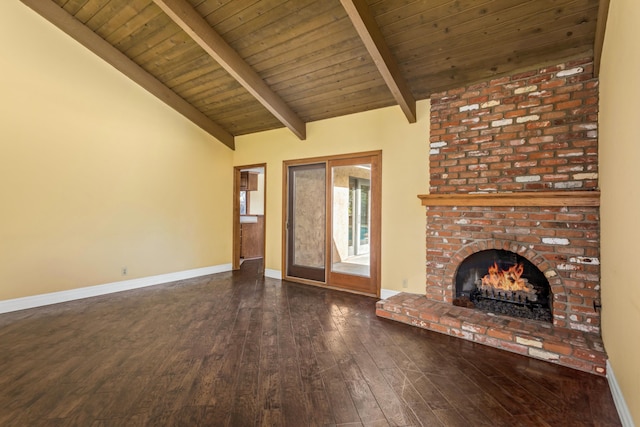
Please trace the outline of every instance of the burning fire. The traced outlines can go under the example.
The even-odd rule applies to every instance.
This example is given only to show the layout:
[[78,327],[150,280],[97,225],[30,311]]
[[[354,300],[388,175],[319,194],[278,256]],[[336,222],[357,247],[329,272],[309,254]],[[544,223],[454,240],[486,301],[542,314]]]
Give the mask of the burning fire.
[[493,266],[489,267],[488,272],[489,273],[482,278],[482,285],[498,289],[510,291],[527,291],[529,290],[524,279],[521,278],[524,268],[522,264],[518,264],[511,267],[507,270],[503,270],[498,267],[497,263],[494,262]]

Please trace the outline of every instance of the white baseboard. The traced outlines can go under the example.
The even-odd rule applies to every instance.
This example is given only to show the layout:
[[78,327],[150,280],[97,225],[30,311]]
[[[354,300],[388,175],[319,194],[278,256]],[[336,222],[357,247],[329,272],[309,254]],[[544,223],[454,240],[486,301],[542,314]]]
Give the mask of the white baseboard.
[[269,269],[265,269],[264,273],[265,277],[267,277],[280,280],[282,279],[282,274],[280,270]]
[[386,299],[393,296],[398,294],[401,293],[401,292],[388,289],[381,289],[380,296],[381,299]]
[[609,360],[606,360],[606,366],[607,378],[610,388],[615,405],[623,427],[634,427],[634,423],[631,414],[615,377],[614,372]]
[[229,264],[201,268],[159,275],[133,279],[110,283],[62,291],[19,298],[0,301],[0,314],[75,300],[145,287],[217,273],[231,271],[233,265]]

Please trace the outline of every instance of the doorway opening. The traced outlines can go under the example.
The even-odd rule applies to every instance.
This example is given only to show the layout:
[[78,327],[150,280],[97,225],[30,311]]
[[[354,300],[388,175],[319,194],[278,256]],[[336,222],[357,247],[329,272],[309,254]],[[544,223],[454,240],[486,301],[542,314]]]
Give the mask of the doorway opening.
[[[265,241],[266,219],[265,211],[266,205],[266,164],[253,164],[255,165],[238,166],[234,167],[234,187],[233,191],[234,197],[233,222],[233,257],[232,266],[234,270],[239,269],[243,261],[253,259],[263,259],[265,255]],[[264,270],[264,261],[262,265]]]
[[283,270],[285,279],[299,282],[338,288],[370,295],[379,295],[380,259],[381,151],[291,161],[285,162],[283,182],[284,190],[284,213]]

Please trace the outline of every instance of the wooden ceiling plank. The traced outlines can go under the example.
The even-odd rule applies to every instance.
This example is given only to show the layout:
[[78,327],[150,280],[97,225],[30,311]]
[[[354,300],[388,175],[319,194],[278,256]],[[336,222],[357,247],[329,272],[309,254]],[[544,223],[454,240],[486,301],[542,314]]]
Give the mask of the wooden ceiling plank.
[[[350,93],[345,95],[337,94],[329,100],[331,102],[324,102],[320,104],[309,105],[309,115],[315,121],[361,112],[367,110],[373,110],[392,106],[395,104],[389,102],[389,97],[384,95],[383,91],[388,92],[385,84],[381,86],[372,88],[366,91],[361,91],[357,93]],[[301,111],[305,111],[305,106],[300,106]]]
[[[203,55],[201,49],[199,56],[180,57],[176,65],[171,68],[167,67],[158,71],[155,75],[168,86],[179,92],[178,87],[183,84],[189,85],[189,82],[207,75],[212,76],[212,73],[216,73],[216,78],[222,78],[226,72],[207,55]],[[209,76],[206,80],[210,80]]]
[[211,26],[216,28],[219,34],[226,34],[226,32],[240,25],[251,15],[251,11],[255,9],[262,0],[241,0],[243,1],[234,0],[222,5],[214,10],[205,10],[199,7],[197,10],[200,14]]
[[[461,46],[445,52],[439,52],[426,58],[414,59],[410,66],[403,67],[409,81],[416,75],[423,75],[422,70],[426,67],[431,70],[430,74],[435,75],[446,70],[451,71],[465,70],[470,63],[490,57],[503,58],[498,63],[505,64],[510,64],[519,53],[536,52],[537,62],[547,62],[547,56],[558,57],[553,53],[573,47],[585,51],[591,48],[590,41],[585,43],[585,38],[590,38],[593,31],[589,26],[573,27],[572,36],[567,36],[567,28],[562,28],[551,31],[547,31],[540,33],[533,33],[518,38],[516,32],[513,36],[507,35],[502,43],[499,51],[494,48],[497,41],[489,39],[471,43],[467,46]],[[508,69],[512,69],[516,66],[512,64]],[[457,44],[451,40],[452,45]]]
[[85,22],[85,25],[92,29],[95,32],[103,37],[105,35],[99,31],[100,27],[101,27],[119,11],[123,9],[130,0],[111,0],[94,14],[90,19]]
[[[355,32],[351,23],[345,18],[348,28],[339,20],[333,20],[329,22],[325,22],[320,26],[308,32],[272,45],[268,48],[245,50],[248,55],[245,59],[265,76],[265,72],[271,75],[278,73],[271,70],[278,69],[285,72],[292,66],[299,66],[320,60],[325,61],[330,60],[334,47],[347,43],[353,46],[362,46],[362,42]],[[331,34],[333,37],[322,37],[326,34]]]
[[[166,84],[178,93],[190,101],[193,105],[197,107],[196,102],[200,99],[207,96],[206,93],[223,93],[228,90],[234,90],[246,95],[255,102],[255,98],[250,94],[234,79],[229,76],[221,67],[214,69],[205,69],[206,72],[202,74],[189,76],[185,74],[184,80],[181,75],[177,79],[166,80]],[[234,97],[239,95],[233,94]]]
[[[411,80],[414,85],[421,88],[417,95],[418,99],[428,98],[431,94],[451,89],[508,75],[516,70],[521,71],[530,70],[543,65],[553,65],[569,58],[575,59],[589,56],[589,53],[584,51],[586,44],[581,44],[577,47],[560,49],[557,45],[550,44],[543,47],[543,51],[551,52],[552,56],[548,56],[541,62],[542,55],[539,50],[530,51],[514,52],[512,60],[506,63],[503,57],[487,52],[477,55],[476,62],[465,62],[464,66],[460,66],[453,69],[445,69],[441,71],[435,71],[427,76],[420,75]],[[426,64],[422,67],[433,66],[433,63]],[[592,38],[588,38],[588,42],[592,42]]]
[[[424,49],[419,47],[417,41],[408,51],[400,46],[395,46],[397,54],[401,62],[411,63],[410,68],[414,68],[420,62],[431,58],[435,62],[461,53],[467,56],[476,56],[481,52],[502,52],[503,56],[507,56],[511,51],[511,46],[517,46],[521,50],[531,50],[542,44],[554,43],[561,46],[577,36],[587,33],[593,33],[596,25],[595,20],[584,20],[584,12],[579,11],[554,19],[546,19],[542,22],[532,19],[527,22],[517,22],[505,21],[502,26],[493,28],[474,25],[473,31],[462,34],[430,34],[426,36],[434,46],[446,46],[446,49],[435,49],[423,55]],[[408,67],[404,67],[405,74]],[[581,23],[576,25],[576,21]],[[595,13],[595,9],[591,10]]]
[[201,2],[201,3],[197,5],[192,3],[192,4],[201,15],[206,18],[210,14],[216,12],[216,16],[221,9],[227,5],[232,4],[233,0],[218,0],[212,1],[206,0]]
[[[361,75],[352,75],[352,77],[345,77],[345,84],[343,85],[337,81],[333,82],[329,81],[326,82],[326,89],[322,92],[322,86],[310,91],[308,96],[300,96],[300,92],[293,88],[291,96],[298,107],[301,107],[321,102],[331,105],[336,103],[331,99],[340,98],[346,95],[359,92],[361,89],[368,92],[372,88],[382,88],[379,92],[383,95],[389,91],[382,90],[386,87],[384,82],[379,78],[375,69],[367,71],[361,67]],[[387,95],[384,99],[387,105],[394,105],[394,100]],[[363,107],[363,111],[367,110]]]
[[599,2],[595,36],[594,41],[594,76],[597,77],[599,76],[601,60],[605,36],[607,19],[609,10],[610,0],[600,0]]
[[275,45],[283,39],[293,39],[305,32],[308,25],[322,25],[322,15],[337,8],[342,10],[339,4],[335,4],[331,2],[305,1],[298,0],[294,2],[284,2],[257,16],[245,21],[241,21],[243,24],[230,31],[224,33],[220,32],[224,39],[238,51],[243,53],[243,57],[248,57],[249,53],[244,54],[247,49],[261,48],[265,47],[262,43],[266,40],[270,41],[267,46]]
[[416,102],[406,82],[402,76],[398,65],[383,37],[381,32],[369,10],[365,0],[340,0],[343,6],[366,47],[372,57],[384,80],[410,123],[416,123]]
[[482,15],[471,9],[469,13],[474,12],[473,17],[458,15],[441,19],[437,22],[438,27],[422,24],[413,27],[412,31],[387,32],[386,40],[396,53],[399,59],[414,51],[424,51],[424,41],[425,37],[433,45],[443,44],[448,51],[453,47],[449,44],[455,39],[459,45],[466,45],[469,41],[487,43],[490,37],[495,37],[493,49],[499,47],[502,40],[511,40],[529,32],[542,33],[565,26],[570,27],[582,26],[589,23],[589,16],[593,15],[595,7],[585,8],[582,4],[572,3],[563,7],[561,13],[556,9],[537,9],[530,6],[520,5],[502,8],[493,15]]
[[246,123],[249,121],[259,120],[266,123],[270,123],[275,124],[278,128],[279,121],[272,115],[258,104],[254,102],[245,102],[238,105],[234,105],[233,109],[224,108],[222,111],[215,110],[217,114],[220,114],[220,120],[224,122],[236,122],[243,127],[251,126],[251,123]]
[[[370,1],[368,2],[370,10],[376,18],[385,18],[390,19],[389,16],[394,16],[396,19],[402,15],[406,15],[405,10],[419,9],[422,12],[431,13],[433,9],[447,3],[454,3],[450,0],[429,0],[425,1],[405,0],[401,1],[397,0],[391,1],[384,0],[380,1]],[[457,0],[455,3],[460,4],[460,0]]]
[[[58,3],[69,13],[73,15],[74,15],[89,1],[87,0],[71,0],[66,2],[58,0],[57,0],[57,4]],[[60,4],[63,3],[65,4]]]
[[[356,56],[350,59],[346,59],[341,63],[336,64],[311,73],[307,75],[302,74],[288,79],[280,80],[272,86],[280,91],[287,91],[291,93],[297,93],[296,98],[305,98],[309,92],[319,88],[322,92],[327,84],[337,84],[337,86],[345,86],[343,90],[349,90],[348,85],[341,85],[346,79],[361,76],[362,80],[366,80],[365,76],[372,74],[381,85],[385,83],[379,76],[376,67],[367,61],[361,61]],[[389,97],[390,101],[393,98]]]
[[145,54],[148,50],[161,48],[164,42],[170,42],[171,37],[177,37],[184,32],[177,26],[160,10],[161,14],[150,22],[144,25],[121,42],[114,45],[116,47],[130,58],[137,62],[138,57]]
[[151,4],[146,0],[129,0],[119,10],[115,11],[104,24],[95,30],[102,38],[109,41],[109,36],[128,22],[129,22],[142,12]]
[[193,47],[189,47],[174,51],[170,50],[166,51],[157,62],[151,62],[145,68],[168,86],[172,88],[171,79],[182,76],[186,73],[197,73],[194,75],[200,75],[215,70],[219,70],[224,71],[212,58],[201,50],[195,43]]
[[306,137],[306,124],[297,115],[262,79],[221,37],[199,14],[196,10],[183,0],[153,0],[159,7],[190,36],[230,74],[255,97],[258,101],[296,135],[303,141]]
[[93,1],[89,1],[73,16],[78,20],[85,24],[97,13],[111,0],[95,0]]
[[[373,62],[362,60],[362,44],[350,50],[342,51],[336,50],[335,56],[324,67],[310,68],[315,71],[304,72],[308,69],[301,67],[293,68],[290,73],[281,73],[277,75],[265,77],[273,87],[281,93],[284,98],[293,103],[294,99],[304,98],[308,92],[323,91],[326,84],[334,84],[347,86],[346,79],[360,76],[364,79],[362,72],[371,73],[380,84],[387,86]],[[395,103],[394,99],[387,88],[387,98]]]
[[158,80],[135,63],[126,56],[87,27],[50,0],[20,0],[26,5],[63,31],[149,92],[216,138],[231,149],[235,147],[234,136],[195,108]]
[[389,14],[374,15],[379,26],[390,46],[395,44],[391,37],[407,31],[414,32],[427,32],[432,29],[442,30],[451,26],[453,21],[456,25],[466,26],[466,21],[485,18],[485,24],[490,18],[487,3],[497,10],[499,15],[503,15],[506,10],[522,4],[511,0],[459,0],[459,1],[437,4],[429,2],[428,6],[417,4],[413,7],[408,6]]
[[[138,51],[133,49],[126,52],[129,57],[144,68],[147,69],[147,64],[156,62],[159,58],[164,58],[167,53],[171,54],[172,51],[184,49],[190,47],[202,53],[200,48],[191,40],[192,39],[177,27],[165,28],[165,33],[162,41],[155,43],[160,37],[144,40],[139,48],[144,50],[139,54],[133,54]],[[171,29],[175,29],[175,33],[171,34]]]
[[146,24],[159,15],[164,15],[162,11],[151,2],[141,11],[110,34],[107,34],[104,38],[113,45],[116,46],[120,45],[124,40],[132,36],[134,32],[138,31]]
[[[199,102],[193,102],[194,105],[206,114],[211,113],[216,113],[216,117],[220,117],[220,120],[224,121],[226,117],[230,117],[237,116],[244,113],[244,111],[251,111],[259,114],[268,116],[277,122],[275,118],[259,104],[241,87],[241,91],[227,91],[222,97],[214,95]],[[231,101],[227,96],[227,94],[233,95]]]

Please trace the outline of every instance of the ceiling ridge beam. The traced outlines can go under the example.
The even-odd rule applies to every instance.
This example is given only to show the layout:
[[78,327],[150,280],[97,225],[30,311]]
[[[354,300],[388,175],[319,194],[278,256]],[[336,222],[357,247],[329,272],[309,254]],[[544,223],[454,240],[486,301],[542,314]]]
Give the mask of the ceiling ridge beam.
[[152,0],[201,47],[282,123],[302,140],[306,139],[306,124],[266,83],[212,27],[186,0]]
[[409,88],[408,84],[402,76],[400,69],[383,36],[373,16],[364,0],[340,0],[351,21],[368,51],[396,101],[401,108],[410,123],[416,123],[416,101]]
[[168,87],[78,20],[52,1],[48,0],[20,0],[27,6],[64,32],[146,90],[156,97],[230,148],[235,150],[235,141],[234,136],[189,103]]

